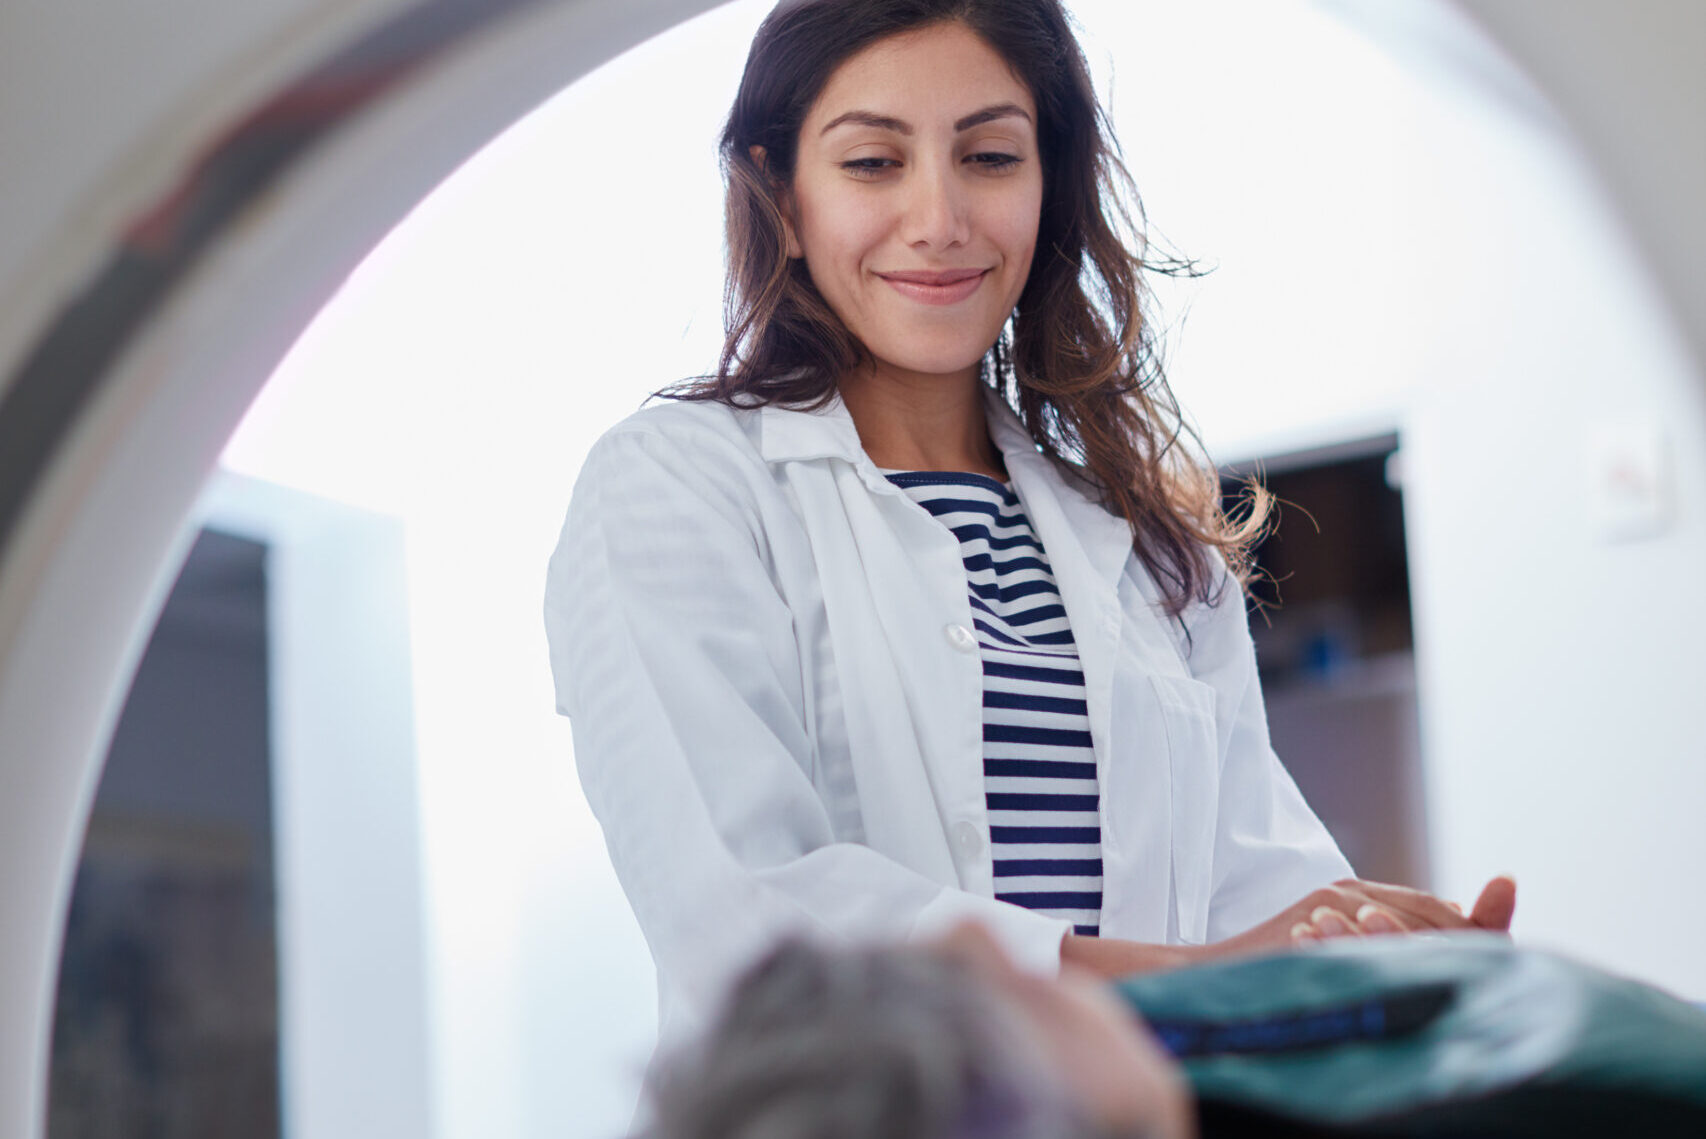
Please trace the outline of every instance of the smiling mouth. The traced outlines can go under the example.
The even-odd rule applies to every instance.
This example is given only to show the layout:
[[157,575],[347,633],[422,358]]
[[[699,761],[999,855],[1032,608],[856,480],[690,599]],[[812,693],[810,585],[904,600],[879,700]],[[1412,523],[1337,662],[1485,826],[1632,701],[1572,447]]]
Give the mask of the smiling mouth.
[[972,295],[980,286],[990,269],[960,269],[930,272],[922,271],[905,271],[877,274],[897,291],[908,298],[925,304],[944,305],[957,303]]

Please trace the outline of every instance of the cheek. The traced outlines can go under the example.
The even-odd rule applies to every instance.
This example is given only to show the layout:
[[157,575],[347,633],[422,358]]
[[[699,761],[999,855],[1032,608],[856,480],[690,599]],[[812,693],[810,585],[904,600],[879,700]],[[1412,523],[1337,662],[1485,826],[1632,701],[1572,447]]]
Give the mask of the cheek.
[[798,228],[804,254],[814,276],[834,274],[842,277],[858,269],[869,250],[877,244],[884,229],[884,220],[872,203],[855,194],[824,193],[820,190],[806,190],[798,196]]
[[1003,202],[1000,209],[991,213],[989,220],[989,231],[1008,259],[1019,269],[1027,268],[1034,255],[1037,243],[1041,212],[1041,191],[1039,186],[1029,193],[1015,196]]

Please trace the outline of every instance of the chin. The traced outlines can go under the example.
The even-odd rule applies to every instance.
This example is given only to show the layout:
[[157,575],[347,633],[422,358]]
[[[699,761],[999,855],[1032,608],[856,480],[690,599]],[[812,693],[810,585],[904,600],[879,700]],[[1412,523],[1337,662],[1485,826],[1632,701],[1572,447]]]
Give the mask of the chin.
[[928,375],[957,375],[977,367],[993,344],[987,345],[958,345],[932,350],[920,350],[917,345],[910,346],[910,350],[890,353],[874,352],[877,357],[891,366],[910,372]]

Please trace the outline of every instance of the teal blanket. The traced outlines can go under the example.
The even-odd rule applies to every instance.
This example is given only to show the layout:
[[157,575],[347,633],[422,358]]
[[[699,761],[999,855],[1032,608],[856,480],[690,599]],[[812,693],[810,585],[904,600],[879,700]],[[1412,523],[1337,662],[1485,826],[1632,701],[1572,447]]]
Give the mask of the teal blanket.
[[1220,1136],[1546,1136],[1587,1134],[1706,1138],[1706,1012],[1655,989],[1489,934],[1442,937],[1346,939],[1279,956],[1240,960],[1126,979],[1119,989],[1183,1065],[1202,1105],[1204,1139]]

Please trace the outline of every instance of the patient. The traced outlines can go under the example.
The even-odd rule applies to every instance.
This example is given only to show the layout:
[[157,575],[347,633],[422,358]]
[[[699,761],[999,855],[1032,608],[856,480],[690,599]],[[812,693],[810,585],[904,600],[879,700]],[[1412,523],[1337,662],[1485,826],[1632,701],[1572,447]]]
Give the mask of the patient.
[[1178,1139],[1225,1136],[1473,1136],[1640,1135],[1647,1139],[1706,1135],[1706,1014],[1655,989],[1488,934],[1350,939],[1306,952],[1254,957],[1132,978],[1113,986],[1069,967],[1056,979],[1020,972],[982,928],[966,924],[932,947],[824,948],[794,940],[775,949],[739,982],[707,1035],[655,1072],[645,1139]]
[[781,945],[742,979],[707,1036],[660,1071],[652,1089],[652,1123],[646,1139],[1093,1139],[1182,1139],[1196,1134],[1189,1094],[1178,1069],[1109,988],[1091,975],[1065,966],[1058,980],[1021,973],[981,927],[967,923],[931,948],[823,949],[798,941]]

